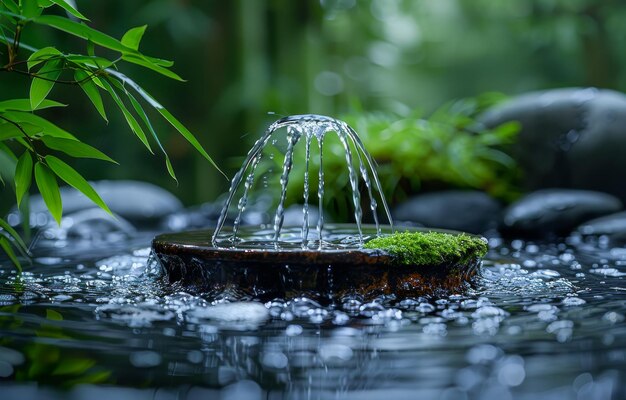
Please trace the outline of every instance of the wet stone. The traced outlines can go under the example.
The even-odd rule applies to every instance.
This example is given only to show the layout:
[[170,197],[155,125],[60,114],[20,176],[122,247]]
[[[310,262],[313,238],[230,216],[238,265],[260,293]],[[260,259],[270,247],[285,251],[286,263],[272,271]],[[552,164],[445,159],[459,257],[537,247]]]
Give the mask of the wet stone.
[[490,110],[482,118],[487,127],[493,127],[508,121],[518,121],[523,125],[516,144],[512,149],[512,154],[524,172],[524,184],[529,191],[549,187],[559,187],[603,191],[614,195],[626,202],[626,187],[623,172],[626,168],[626,96],[618,92],[593,88],[565,88],[524,94]]
[[482,191],[451,190],[424,194],[414,197],[397,206],[392,212],[394,220],[399,224],[406,221],[429,227],[456,230],[478,234],[497,228],[502,209],[500,203]]
[[619,212],[588,221],[580,225],[576,230],[579,233],[584,236],[607,236],[613,245],[620,244],[626,244],[626,212]]
[[505,234],[532,237],[541,237],[567,234],[578,225],[594,218],[613,213],[622,209],[622,204],[619,199],[604,193],[590,191],[563,189],[546,189],[531,193],[514,203],[504,211],[502,229]]
[[[104,181],[91,182],[94,188],[109,207],[111,211],[137,225],[154,224],[165,217],[182,209],[182,203],[171,193],[155,185],[146,182],[136,181]],[[93,203],[86,197],[76,190],[70,187],[60,187],[63,204],[63,208],[65,215],[86,209],[93,208]],[[52,221],[43,200],[38,194],[30,198],[31,225],[42,226]],[[20,218],[16,215],[8,219],[12,223]]]

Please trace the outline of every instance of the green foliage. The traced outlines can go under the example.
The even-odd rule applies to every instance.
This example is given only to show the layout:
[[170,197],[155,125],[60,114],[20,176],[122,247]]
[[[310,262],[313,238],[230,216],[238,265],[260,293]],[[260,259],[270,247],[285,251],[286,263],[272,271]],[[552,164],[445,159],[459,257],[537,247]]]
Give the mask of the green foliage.
[[[519,128],[519,123],[507,123],[492,129],[486,129],[476,120],[477,116],[487,108],[502,100],[502,95],[486,94],[480,97],[452,102],[440,108],[427,118],[423,118],[420,113],[366,112],[359,110],[341,117],[359,134],[367,150],[378,163],[377,171],[387,199],[393,202],[401,201],[411,194],[424,189],[450,187],[479,189],[504,200],[512,200],[520,193],[516,181],[518,174],[515,162],[504,150],[515,141]],[[327,135],[324,144],[324,173],[334,178],[332,185],[326,185],[325,198],[327,209],[342,219],[351,213],[351,192],[344,189],[350,186],[343,144],[331,135]],[[305,163],[299,162],[294,164],[290,178],[288,195],[290,202],[300,202],[304,176]],[[319,167],[319,157],[313,154],[310,161],[310,171],[316,171]],[[296,159],[304,159],[304,146],[298,146]],[[317,187],[316,174],[310,174],[312,187]],[[276,163],[282,163],[282,157],[274,157]]]
[[401,265],[429,265],[465,263],[469,261],[483,257],[488,249],[485,239],[465,234],[452,234],[437,232],[405,232],[403,233],[396,233],[386,236],[377,237],[365,243],[364,248],[383,250],[395,256]]
[[[138,50],[146,29],[145,25],[128,30],[120,41],[87,25],[87,18],[66,0],[7,0],[0,3],[0,45],[7,47],[0,55],[7,58],[0,62],[0,71],[31,77],[29,99],[12,98],[0,101],[0,184],[3,191],[14,189],[17,204],[23,208],[33,177],[47,207],[58,224],[61,220],[63,207],[58,185],[58,178],[78,190],[104,210],[111,213],[107,206],[83,176],[67,163],[56,156],[55,152],[74,158],[85,158],[112,162],[116,162],[99,150],[81,141],[77,137],[39,115],[39,110],[66,106],[47,98],[58,83],[79,87],[104,121],[108,122],[102,95],[109,96],[121,111],[130,129],[152,154],[152,147],[146,129],[164,155],[166,168],[172,178],[176,178],[170,159],[161,143],[143,106],[132,93],[133,92],[175,128],[202,156],[215,165],[212,159],[189,130],[137,83],[118,70],[125,63],[133,64],[178,81],[184,80],[170,69],[173,62],[145,55]],[[66,53],[50,42],[39,49],[22,41],[22,33],[30,28],[55,30],[82,40],[86,54]],[[21,269],[14,247],[25,256],[28,252],[25,243],[7,222],[0,218],[0,246],[15,265]],[[67,13],[70,17],[60,16],[58,12]],[[96,51],[101,52],[107,56],[96,55]]]
[[[14,380],[29,382],[36,381],[46,385],[53,384],[65,389],[69,389],[80,384],[95,384],[112,383],[112,371],[106,369],[99,365],[97,359],[88,357],[81,353],[66,349],[62,349],[58,344],[59,340],[66,341],[85,340],[85,337],[77,337],[74,332],[64,329],[65,319],[61,313],[51,309],[45,309],[45,318],[41,316],[41,325],[35,332],[37,337],[41,339],[33,342],[20,343],[10,336],[0,337],[0,346],[6,346],[17,349],[25,358],[24,362],[15,367]],[[20,305],[0,307],[0,328],[11,330],[15,330],[24,324],[23,319],[17,315]]]

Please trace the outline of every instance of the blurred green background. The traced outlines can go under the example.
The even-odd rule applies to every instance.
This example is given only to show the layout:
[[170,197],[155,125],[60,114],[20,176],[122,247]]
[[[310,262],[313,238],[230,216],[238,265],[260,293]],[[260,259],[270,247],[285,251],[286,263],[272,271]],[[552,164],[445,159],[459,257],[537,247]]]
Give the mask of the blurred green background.
[[[594,86],[626,91],[626,23],[626,2],[614,0],[530,0],[526,1],[458,0],[233,0],[229,1],[205,0],[99,1],[77,0],[77,6],[90,20],[93,27],[119,38],[131,27],[149,24],[140,49],[146,54],[176,60],[174,70],[189,81],[182,84],[125,64],[123,71],[152,93],[197,136],[206,149],[230,177],[234,174],[244,154],[266,126],[279,115],[314,113],[338,116],[351,110],[356,102],[365,110],[404,111],[418,109],[428,114],[447,101],[494,91],[511,95],[532,90],[569,86]],[[177,186],[168,176],[161,157],[152,157],[129,131],[120,113],[111,112],[109,125],[105,125],[77,87],[57,85],[49,98],[68,103],[70,107],[44,115],[119,161],[120,167],[82,160],[75,165],[89,179],[134,179],[148,181],[167,188],[189,205],[213,200],[228,188],[228,182],[167,125],[155,117],[154,124],[168,150],[181,183]],[[70,36],[31,26],[22,40],[31,44],[57,43],[60,51],[83,51]],[[8,73],[0,75],[0,98],[28,97],[28,78]]]

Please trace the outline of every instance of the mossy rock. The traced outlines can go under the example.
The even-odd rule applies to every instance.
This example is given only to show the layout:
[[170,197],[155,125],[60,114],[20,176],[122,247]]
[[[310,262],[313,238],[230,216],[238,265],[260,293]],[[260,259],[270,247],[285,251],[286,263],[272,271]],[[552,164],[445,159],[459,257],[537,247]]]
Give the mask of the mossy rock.
[[482,258],[487,252],[488,247],[485,239],[465,234],[451,234],[439,232],[403,232],[375,238],[369,241],[363,246],[367,249],[375,249],[384,251],[392,255],[396,260],[398,264],[418,266],[445,264],[464,264],[469,260]]

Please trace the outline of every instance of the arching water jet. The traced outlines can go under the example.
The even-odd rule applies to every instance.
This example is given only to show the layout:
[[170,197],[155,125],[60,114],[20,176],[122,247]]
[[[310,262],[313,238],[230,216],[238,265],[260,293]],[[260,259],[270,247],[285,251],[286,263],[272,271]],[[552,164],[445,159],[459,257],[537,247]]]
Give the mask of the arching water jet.
[[[270,143],[276,132],[283,128],[287,128],[287,147],[280,177],[280,194],[273,221],[274,234],[272,240],[273,248],[280,249],[280,238],[283,222],[288,183],[294,160],[294,149],[303,137],[305,144],[305,163],[303,197],[303,216],[301,236],[302,249],[315,248],[324,250],[324,224],[323,203],[324,197],[323,144],[327,134],[336,134],[344,149],[354,211],[354,220],[358,233],[358,243],[363,244],[361,196],[359,185],[359,173],[364,183],[377,234],[381,234],[381,226],[379,222],[377,195],[380,200],[389,229],[393,230],[393,221],[376,172],[375,163],[364,147],[357,133],[344,122],[327,116],[308,114],[285,117],[271,124],[250,150],[240,169],[232,180],[228,195],[212,237],[212,243],[216,246],[230,247],[238,242],[238,230],[242,215],[248,201],[249,192],[255,181],[255,174],[263,155],[263,151]],[[318,187],[318,201],[317,241],[312,245],[308,238],[309,228],[308,223],[309,207],[309,162],[311,155],[311,144],[314,139],[318,142],[319,154]],[[224,233],[225,225],[230,208],[242,183],[244,187],[243,193],[239,199],[237,213],[232,229]],[[353,151],[358,162],[358,173],[355,169]]]

